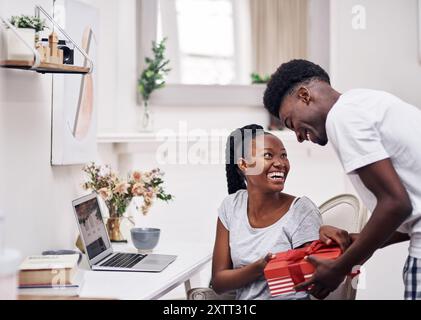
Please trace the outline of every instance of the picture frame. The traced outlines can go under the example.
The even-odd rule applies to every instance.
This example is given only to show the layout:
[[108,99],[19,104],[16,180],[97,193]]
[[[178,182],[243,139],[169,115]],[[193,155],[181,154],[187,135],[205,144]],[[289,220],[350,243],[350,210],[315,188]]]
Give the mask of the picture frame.
[[[97,160],[97,145],[96,141],[97,129],[97,75],[95,67],[92,73],[80,76],[56,74],[53,75],[52,120],[51,166],[67,165],[80,165]],[[61,0],[56,3],[57,11],[61,13],[64,17],[66,31],[76,40],[95,62],[97,55],[97,44],[94,38],[99,30],[99,13],[97,8],[75,0]],[[86,65],[86,59],[78,55],[74,55],[75,65]],[[77,16],[79,19],[70,19]]]

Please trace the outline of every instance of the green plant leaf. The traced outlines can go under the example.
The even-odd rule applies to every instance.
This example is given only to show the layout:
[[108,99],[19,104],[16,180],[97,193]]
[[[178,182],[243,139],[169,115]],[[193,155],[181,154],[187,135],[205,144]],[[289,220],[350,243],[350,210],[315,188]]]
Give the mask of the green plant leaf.
[[151,78],[155,75],[153,71],[149,70],[145,73],[146,78]]
[[149,57],[145,57],[145,68],[142,72],[140,77],[138,81],[138,88],[144,100],[148,100],[152,92],[165,86],[165,81],[162,81],[167,73],[168,74],[171,69],[167,67],[170,62],[169,60],[165,59],[164,53],[166,48],[165,45],[167,38],[165,38],[159,43],[154,42],[156,41],[152,41],[152,46],[153,58]]
[[45,20],[41,20],[41,19],[35,16],[30,16],[22,15],[20,16],[12,16],[9,20],[9,22],[17,28],[28,28],[35,29],[36,32],[42,31],[46,28],[48,28],[45,23]]
[[268,75],[262,76],[257,73],[253,73],[250,75],[251,77],[252,84],[259,84],[268,83],[270,79],[270,76]]

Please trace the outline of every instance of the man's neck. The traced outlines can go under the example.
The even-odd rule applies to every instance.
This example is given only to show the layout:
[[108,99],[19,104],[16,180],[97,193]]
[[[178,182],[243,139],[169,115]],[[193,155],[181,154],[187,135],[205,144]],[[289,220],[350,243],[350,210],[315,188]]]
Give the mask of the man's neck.
[[324,115],[326,119],[327,115],[340,98],[341,94],[342,93],[340,93],[331,87],[330,86],[325,89],[327,91],[325,94],[327,102],[322,104],[325,108],[324,113]]

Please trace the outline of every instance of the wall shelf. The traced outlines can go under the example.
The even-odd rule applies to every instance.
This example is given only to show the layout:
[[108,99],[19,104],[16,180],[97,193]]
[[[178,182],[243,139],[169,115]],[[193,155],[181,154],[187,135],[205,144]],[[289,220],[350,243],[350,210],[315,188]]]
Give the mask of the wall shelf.
[[27,70],[29,70],[44,74],[47,73],[51,73],[74,74],[85,74],[89,73],[90,69],[86,67],[82,67],[71,65],[58,64],[48,63],[43,63],[45,62],[40,63],[38,67],[33,68],[34,64],[34,61],[12,60],[4,60],[0,62],[0,67],[5,68]]
[[34,45],[25,40],[20,34],[15,26],[14,26],[6,19],[0,16],[0,19],[6,27],[10,29],[21,42],[33,53],[34,59],[33,60],[4,60],[0,61],[0,67],[5,68],[27,70],[45,74],[46,73],[77,74],[85,74],[92,73],[93,69],[93,62],[84,49],[80,48],[77,44],[55,20],[40,6],[36,6],[36,16],[40,16],[41,13],[53,24],[53,32],[56,28],[76,49],[85,59],[84,66],[79,66],[63,64],[58,64],[41,61],[40,53],[35,49]]

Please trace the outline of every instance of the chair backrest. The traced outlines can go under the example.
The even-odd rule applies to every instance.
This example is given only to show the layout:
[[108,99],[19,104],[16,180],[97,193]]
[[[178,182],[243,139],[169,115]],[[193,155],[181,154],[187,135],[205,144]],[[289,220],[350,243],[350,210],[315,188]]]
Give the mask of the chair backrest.
[[323,223],[327,225],[331,225],[345,230],[351,233],[357,233],[361,231],[367,219],[367,211],[356,196],[349,194],[341,194],[328,200],[319,206],[319,209],[322,215]]
[[[323,223],[326,225],[331,225],[342,229],[352,233],[359,233],[365,224],[367,219],[367,210],[360,202],[358,198],[350,194],[341,194],[330,199],[319,206],[319,209],[322,215]],[[325,300],[353,300],[356,296],[356,290],[353,286],[351,277],[347,277],[345,281],[333,292]]]

